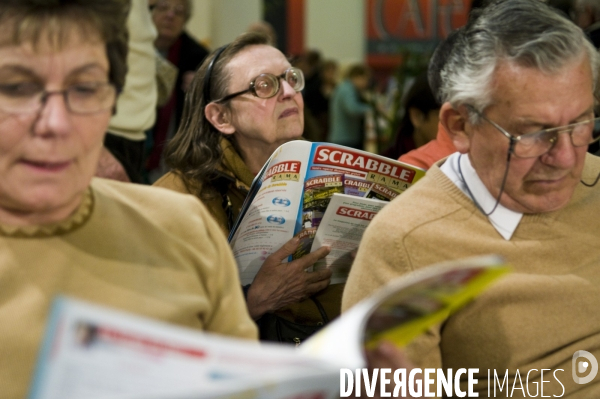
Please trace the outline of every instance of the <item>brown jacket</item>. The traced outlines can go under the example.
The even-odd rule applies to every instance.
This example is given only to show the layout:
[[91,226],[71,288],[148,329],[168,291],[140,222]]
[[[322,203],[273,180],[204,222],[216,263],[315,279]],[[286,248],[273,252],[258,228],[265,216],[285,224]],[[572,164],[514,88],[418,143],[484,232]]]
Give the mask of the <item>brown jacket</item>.
[[[207,193],[210,199],[200,198],[200,192],[203,187],[199,187],[197,192],[192,192],[186,185],[178,171],[171,171],[154,183],[155,186],[167,188],[182,193],[191,194],[195,195],[201,199],[224,232],[226,236],[228,235],[233,223],[238,217],[244,200],[247,195],[254,176],[247,167],[242,159],[229,140],[223,138],[221,141],[221,146],[223,153],[223,158],[219,170],[220,177],[215,185],[208,187]],[[231,210],[231,217],[228,216],[228,206]]]

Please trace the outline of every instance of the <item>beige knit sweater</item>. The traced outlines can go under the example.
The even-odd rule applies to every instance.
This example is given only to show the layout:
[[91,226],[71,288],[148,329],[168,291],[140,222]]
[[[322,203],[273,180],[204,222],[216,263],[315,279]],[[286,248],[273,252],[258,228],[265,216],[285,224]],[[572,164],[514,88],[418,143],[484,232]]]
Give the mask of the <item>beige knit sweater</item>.
[[[480,368],[480,397],[487,397],[487,370],[495,370],[503,376],[508,368],[511,389],[518,368],[524,384],[527,371],[534,369],[529,376],[529,390],[534,395],[534,382],[541,383],[541,369],[564,369],[555,373],[565,389],[565,397],[582,398],[600,398],[600,375],[587,385],[575,384],[572,377],[572,355],[578,350],[591,351],[600,361],[600,185],[590,188],[579,183],[569,204],[559,211],[524,215],[511,240],[505,241],[474,205],[441,171],[438,166],[434,166],[420,182],[382,210],[371,223],[364,236],[344,293],[342,306],[344,311],[394,278],[437,262],[484,254],[501,254],[514,267],[514,273],[495,284],[472,303],[409,345],[408,354],[419,365],[426,367],[461,368]],[[587,155],[582,181],[593,182],[600,171],[600,158]],[[549,371],[544,372],[544,395],[560,395],[563,389]],[[512,397],[523,397],[522,391],[517,388]]]
[[26,395],[52,300],[58,293],[188,327],[236,337],[257,338],[256,328],[246,310],[234,261],[222,233],[205,208],[196,198],[174,193],[168,190],[95,179],[82,204],[75,214],[67,220],[55,225],[22,229],[0,225],[0,385],[2,398],[22,398]]

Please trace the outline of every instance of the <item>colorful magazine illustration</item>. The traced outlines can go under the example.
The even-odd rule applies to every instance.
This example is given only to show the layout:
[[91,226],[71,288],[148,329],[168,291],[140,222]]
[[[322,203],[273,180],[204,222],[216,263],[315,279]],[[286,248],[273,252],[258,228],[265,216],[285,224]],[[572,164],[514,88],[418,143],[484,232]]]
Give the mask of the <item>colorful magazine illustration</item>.
[[[316,237],[328,237],[321,244],[329,245],[336,249],[320,267],[337,266],[333,283],[344,282],[349,268],[349,253],[357,248],[364,228],[370,219],[355,217],[366,210],[373,216],[384,204],[374,207],[374,201],[390,201],[419,180],[426,173],[422,169],[380,156],[347,147],[326,143],[313,143],[305,141],[293,141],[280,146],[274,153],[254,180],[240,216],[234,226],[229,238],[239,269],[242,284],[250,284],[266,258],[295,235],[301,235],[301,246],[289,260],[305,255],[316,248],[312,245]],[[334,236],[341,236],[344,223],[338,222],[345,216],[340,214],[336,225],[322,224],[332,199],[339,195],[352,196],[353,201],[347,205],[347,221],[360,220],[364,223],[355,224],[358,230],[345,236],[344,243],[335,244]],[[347,224],[348,229],[352,229],[352,224]]]

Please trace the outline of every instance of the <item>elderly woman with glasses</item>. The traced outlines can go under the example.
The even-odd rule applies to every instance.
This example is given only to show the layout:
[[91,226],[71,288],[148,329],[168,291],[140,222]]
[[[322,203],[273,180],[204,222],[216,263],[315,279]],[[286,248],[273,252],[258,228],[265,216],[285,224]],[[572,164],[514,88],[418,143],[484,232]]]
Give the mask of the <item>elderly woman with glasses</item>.
[[225,239],[214,231],[219,228],[198,200],[166,190],[93,178],[117,95],[124,83],[127,51],[126,2],[121,0],[5,0],[0,3],[0,351],[0,382],[3,397],[25,397],[53,298],[57,295],[66,295],[189,327],[239,337],[256,338],[256,327],[248,315],[234,262]]
[[[232,43],[215,51],[205,61],[198,71],[186,98],[183,118],[179,131],[167,147],[167,163],[173,170],[154,184],[197,196],[206,204],[224,233],[228,234],[239,212],[254,177],[277,147],[291,140],[300,139],[303,131],[303,100],[300,92],[304,86],[304,77],[299,69],[293,68],[281,52],[268,44],[266,37],[256,33],[247,33],[239,37]],[[329,286],[330,270],[307,273],[303,271],[329,252],[326,247],[290,263],[281,263],[298,247],[298,239],[293,239],[266,259],[251,286],[245,287],[248,308],[252,317],[257,320],[267,313],[275,312],[286,319],[308,324],[324,321],[315,303],[307,298],[320,291],[317,299],[331,319],[340,313],[341,286]]]

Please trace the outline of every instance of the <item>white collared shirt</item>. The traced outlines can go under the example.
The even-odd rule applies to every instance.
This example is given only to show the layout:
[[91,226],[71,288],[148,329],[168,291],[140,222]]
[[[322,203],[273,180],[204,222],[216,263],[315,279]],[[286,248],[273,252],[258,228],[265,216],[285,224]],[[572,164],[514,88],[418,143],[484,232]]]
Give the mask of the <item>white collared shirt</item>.
[[[440,168],[445,175],[468,197],[475,201],[483,210],[486,214],[490,212],[496,204],[496,199],[489,192],[481,180],[472,166],[468,155],[462,156],[457,152],[448,157]],[[492,214],[488,216],[488,219],[493,226],[506,241],[510,240],[521,219],[524,214],[508,209],[499,203]],[[474,198],[469,194],[469,189],[472,194]]]

